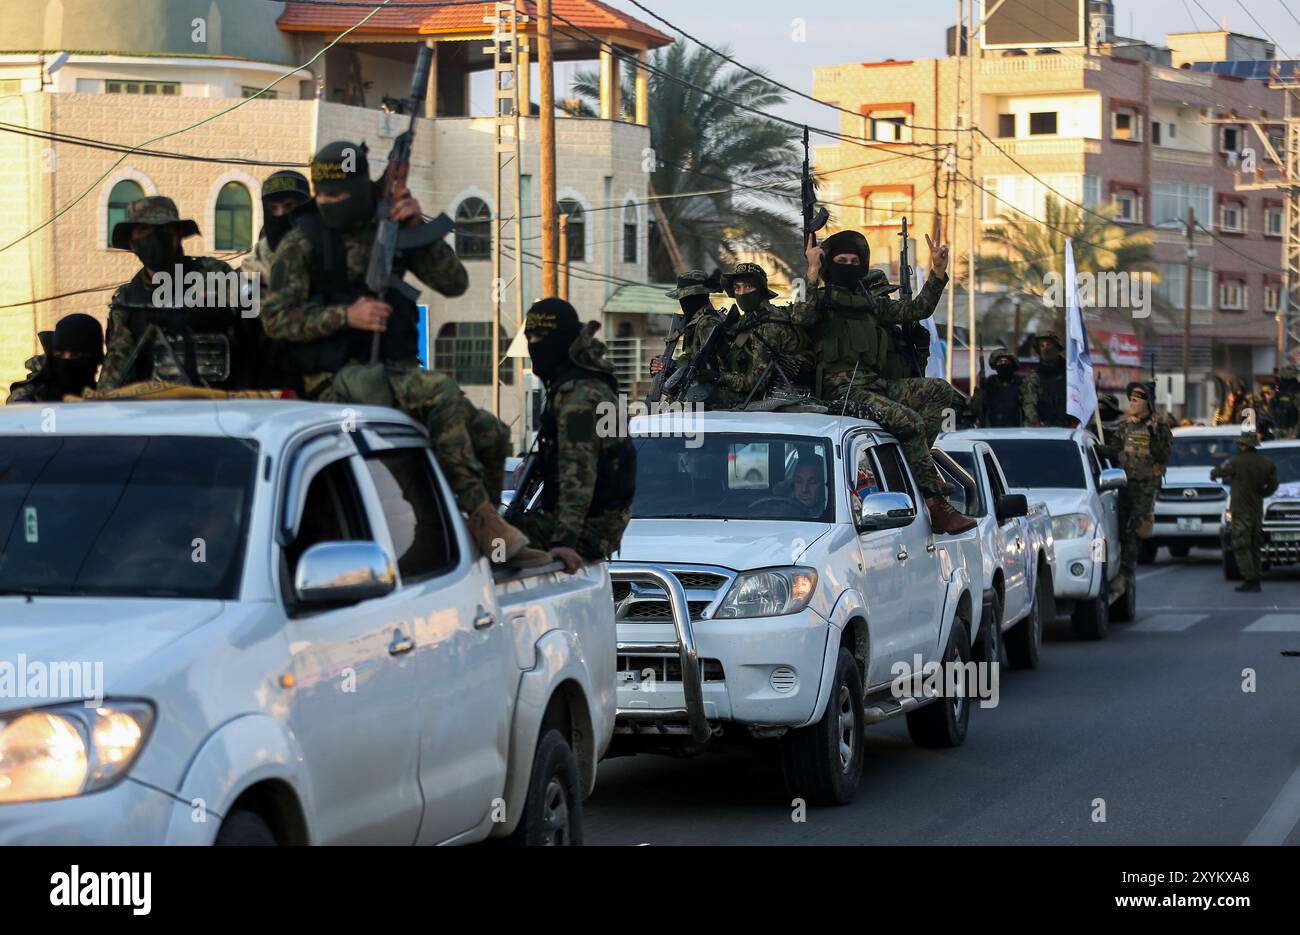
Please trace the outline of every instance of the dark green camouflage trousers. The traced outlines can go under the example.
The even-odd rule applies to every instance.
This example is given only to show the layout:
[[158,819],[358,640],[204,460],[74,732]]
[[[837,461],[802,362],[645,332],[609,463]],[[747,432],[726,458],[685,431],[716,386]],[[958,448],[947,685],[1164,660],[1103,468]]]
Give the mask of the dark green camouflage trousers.
[[392,406],[427,427],[438,462],[455,496],[458,508],[467,515],[482,503],[498,504],[504,484],[504,464],[510,449],[509,428],[492,414],[474,407],[452,378],[444,374],[412,366],[386,365],[387,389],[376,386],[367,392],[336,377],[315,396],[318,401]]
[[1257,580],[1262,576],[1261,559],[1263,545],[1262,526],[1258,517],[1233,515],[1230,528],[1232,549],[1238,569],[1245,580]]
[[1144,523],[1153,513],[1155,497],[1160,485],[1159,479],[1152,481],[1130,479],[1120,491],[1118,507],[1119,513],[1121,548],[1121,570],[1131,581],[1135,579],[1141,540],[1139,533]]
[[[630,511],[607,512],[585,517],[575,550],[585,559],[592,561],[606,561],[619,549],[622,536],[630,520]],[[548,550],[553,539],[555,517],[540,510],[533,510],[516,518],[514,525],[528,536],[531,545],[539,549]]]
[[932,446],[940,432],[953,431],[963,426],[967,418],[968,398],[945,380],[937,378],[922,377],[890,380],[885,383],[885,395],[920,415],[925,425],[927,445]]
[[924,497],[942,496],[943,484],[931,457],[930,448],[933,437],[929,435],[929,426],[920,413],[896,400],[894,394],[906,380],[884,381],[879,392],[850,384],[850,374],[827,374],[823,378],[823,393],[830,401],[831,412],[838,413],[842,409],[848,415],[875,421],[899,440],[900,447]]

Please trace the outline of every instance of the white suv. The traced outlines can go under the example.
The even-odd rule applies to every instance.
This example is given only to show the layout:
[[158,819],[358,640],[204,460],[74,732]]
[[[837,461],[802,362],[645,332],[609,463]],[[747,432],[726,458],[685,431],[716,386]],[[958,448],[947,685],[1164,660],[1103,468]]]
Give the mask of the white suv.
[[1139,561],[1145,564],[1154,561],[1161,545],[1167,547],[1174,558],[1185,558],[1192,547],[1218,548],[1221,516],[1227,502],[1227,488],[1209,478],[1210,471],[1236,453],[1236,443],[1241,430],[1238,424],[1214,427],[1184,427],[1175,429],[1170,461],[1154,506],[1154,522],[1151,536],[1140,545]]

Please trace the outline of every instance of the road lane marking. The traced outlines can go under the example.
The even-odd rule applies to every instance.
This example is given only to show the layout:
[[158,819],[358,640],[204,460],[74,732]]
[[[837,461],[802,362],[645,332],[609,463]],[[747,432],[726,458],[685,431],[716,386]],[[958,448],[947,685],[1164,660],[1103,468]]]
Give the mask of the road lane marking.
[[1245,628],[1243,632],[1300,632],[1300,614],[1292,613],[1288,614],[1266,614]]
[[1137,632],[1177,632],[1185,630],[1206,619],[1207,615],[1198,613],[1164,613],[1151,616],[1127,629]]
[[1256,826],[1244,841],[1244,845],[1279,845],[1285,842],[1300,819],[1300,768],[1297,768],[1282,788],[1277,797]]
[[1143,581],[1148,579],[1177,569],[1184,566],[1172,565],[1166,567],[1141,573],[1136,576],[1138,581]]

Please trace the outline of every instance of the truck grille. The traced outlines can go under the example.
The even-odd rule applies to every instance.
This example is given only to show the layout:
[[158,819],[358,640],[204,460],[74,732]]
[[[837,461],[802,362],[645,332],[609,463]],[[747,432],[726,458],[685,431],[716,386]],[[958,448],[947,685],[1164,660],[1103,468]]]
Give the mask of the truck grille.
[[[671,606],[662,591],[654,585],[618,581],[613,584],[612,595],[617,608],[617,618],[620,622],[639,623],[671,622]],[[692,620],[706,620],[709,608],[722,596],[732,579],[729,575],[708,570],[683,569],[671,570],[687,593],[689,610]]]
[[1281,502],[1270,505],[1266,511],[1265,521],[1288,522],[1300,522],[1300,502]]
[[[632,603],[619,618],[628,621],[659,621],[670,622],[672,619],[670,603],[666,600],[646,600]],[[703,619],[703,614],[711,602],[707,601],[687,601],[692,621]]]
[[1184,485],[1182,486],[1168,486],[1162,487],[1158,495],[1158,499],[1164,501],[1184,502],[1207,501],[1221,501],[1227,498],[1227,493],[1220,486],[1196,486]]
[[[637,672],[637,681],[649,682],[651,676],[645,671],[649,669],[656,681],[679,684],[682,680],[681,658],[670,656],[648,656],[620,655],[618,659],[618,672]],[[706,658],[700,660],[702,679],[707,682],[718,682],[725,681],[723,669],[719,660]]]

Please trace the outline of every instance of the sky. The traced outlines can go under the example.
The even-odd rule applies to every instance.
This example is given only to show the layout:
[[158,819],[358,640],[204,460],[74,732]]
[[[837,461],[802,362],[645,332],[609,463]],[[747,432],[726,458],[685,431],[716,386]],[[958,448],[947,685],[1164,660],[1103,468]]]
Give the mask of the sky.
[[[957,0],[822,0],[812,3],[783,0],[640,0],[645,6],[709,44],[727,43],[737,61],[766,70],[771,76],[806,93],[811,93],[813,67],[855,62],[939,57],[945,54],[945,29],[955,21]],[[1279,42],[1278,58],[1300,58],[1300,0],[1115,0],[1115,30],[1119,35],[1164,44],[1165,33],[1217,29],[1225,16],[1231,30]],[[837,113],[823,106],[794,97],[779,114],[813,126],[837,127]],[[674,36],[674,32],[624,0],[603,1]],[[796,18],[803,18],[805,41],[795,41]],[[1258,19],[1264,30],[1251,20],[1248,12]]]

